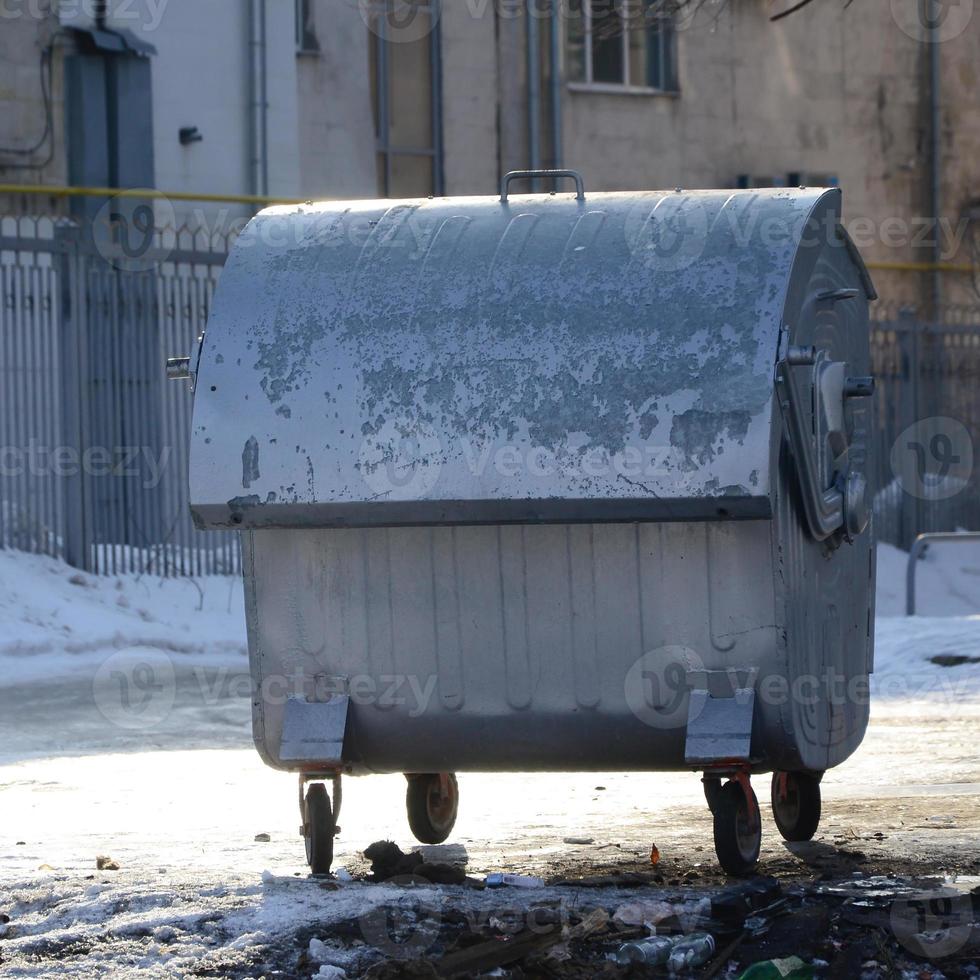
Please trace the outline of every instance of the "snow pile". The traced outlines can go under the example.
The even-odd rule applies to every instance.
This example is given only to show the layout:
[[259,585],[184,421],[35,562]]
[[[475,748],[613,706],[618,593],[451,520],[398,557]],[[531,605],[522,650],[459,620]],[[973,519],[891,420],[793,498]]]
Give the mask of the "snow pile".
[[242,585],[239,577],[162,578],[145,575],[98,576],[86,574],[48,557],[0,549],[0,620],[4,624],[0,640],[0,687],[90,670],[105,660],[106,651],[138,647],[191,657],[201,662],[232,661],[241,664],[246,648]]
[[[980,541],[930,544],[918,563],[916,571],[916,611],[921,616],[959,616],[980,615]],[[908,553],[888,544],[880,543],[877,550],[877,572],[876,613],[878,617],[904,616],[906,601],[906,575],[908,564]]]

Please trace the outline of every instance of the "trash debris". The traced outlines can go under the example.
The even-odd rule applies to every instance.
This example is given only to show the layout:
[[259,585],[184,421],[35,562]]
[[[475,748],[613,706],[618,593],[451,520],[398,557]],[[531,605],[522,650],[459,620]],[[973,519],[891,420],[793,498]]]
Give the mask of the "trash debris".
[[705,932],[685,937],[674,946],[667,963],[668,969],[671,973],[677,973],[705,963],[712,957],[715,951],[715,942],[713,937]]
[[513,887],[530,888],[543,887],[544,883],[543,879],[539,877],[505,873],[491,873],[486,876],[485,882],[486,886],[491,888],[509,886]]
[[740,975],[739,980],[810,980],[814,975],[813,967],[796,956],[783,959],[773,959],[755,963]]
[[314,937],[309,941],[308,954],[310,960],[317,964],[339,967],[350,959],[349,953],[345,950],[324,942],[318,938]]
[[363,852],[365,858],[371,862],[373,881],[378,882],[387,881],[393,878],[418,879],[421,883],[444,884],[463,884],[466,879],[465,873],[461,868],[442,862],[427,862],[422,854],[417,850],[407,854],[391,841],[379,841],[372,844]]
[[333,873],[335,878],[339,881],[348,882],[353,881],[353,877],[349,871],[344,867],[342,866],[335,869]]
[[120,865],[109,856],[101,855],[96,857],[96,864],[97,870],[104,871],[116,871],[120,870]]
[[615,961],[624,966],[634,963],[640,963],[652,966],[666,965],[676,944],[682,937],[668,937],[664,936],[628,942],[622,945],[615,953]]
[[615,911],[612,918],[615,924],[621,927],[628,928],[644,927],[650,930],[654,930],[658,924],[678,914],[673,905],[664,901],[648,900],[643,900],[620,905]]
[[655,865],[660,861],[660,852],[656,844],[652,844],[650,854],[650,864]]
[[753,912],[770,905],[781,896],[781,886],[775,878],[759,877],[723,890],[711,899],[711,918],[730,925],[741,924]]
[[563,843],[573,845],[589,845],[594,844],[594,838],[586,837],[563,837]]
[[271,836],[267,833],[260,833],[254,836],[254,842],[261,842],[265,843],[271,841]]

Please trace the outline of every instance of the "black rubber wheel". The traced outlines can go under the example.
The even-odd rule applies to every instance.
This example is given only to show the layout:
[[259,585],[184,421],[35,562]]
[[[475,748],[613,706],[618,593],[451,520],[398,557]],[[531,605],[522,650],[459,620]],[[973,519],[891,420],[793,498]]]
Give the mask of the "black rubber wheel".
[[[818,829],[821,813],[821,798],[819,776],[806,773],[794,772],[786,773],[774,772],[771,787],[771,802],[774,819],[780,833],[785,840],[792,842],[802,842],[811,840]],[[785,775],[785,797],[780,790],[780,775]]]
[[331,803],[326,786],[322,783],[312,783],[307,790],[306,798],[305,841],[307,861],[313,874],[328,874],[332,863],[333,855],[335,828]]
[[714,812],[715,806],[722,787],[721,779],[716,777],[704,777],[702,781],[705,798],[712,813]]
[[[719,862],[724,870],[731,875],[744,875],[752,872],[757,864],[761,846],[761,823],[757,814],[755,830],[749,828],[749,806],[740,784],[733,780],[724,785],[718,793],[713,810],[714,843]],[[749,792],[758,809],[754,791],[750,787]]]
[[440,793],[440,774],[409,775],[406,796],[406,807],[411,831],[418,841],[425,844],[440,844],[448,838],[456,821],[458,810],[458,785],[456,775],[452,773],[448,775],[447,785],[448,793],[444,800]]

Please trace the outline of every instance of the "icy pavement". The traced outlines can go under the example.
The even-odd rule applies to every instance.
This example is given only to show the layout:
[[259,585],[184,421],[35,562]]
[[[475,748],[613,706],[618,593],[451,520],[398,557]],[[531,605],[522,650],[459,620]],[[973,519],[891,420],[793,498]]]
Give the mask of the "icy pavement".
[[[438,952],[461,914],[483,922],[503,909],[543,902],[582,909],[599,900],[610,908],[637,897],[637,890],[552,887],[519,894],[458,888],[407,889],[354,882],[320,882],[306,877],[294,779],[263,767],[251,746],[240,585],[228,580],[94,579],[44,559],[0,552],[4,633],[0,638],[0,906],[0,972],[5,976],[314,976],[321,965],[306,954],[312,938],[334,944],[324,955],[355,976],[389,949],[391,918],[414,924],[399,940]],[[816,839],[808,845],[785,845],[765,812],[761,871],[788,880],[893,874],[972,875],[980,874],[980,764],[975,750],[980,704],[980,620],[966,616],[974,597],[980,610],[980,579],[972,556],[958,555],[954,574],[931,554],[920,571],[923,618],[879,617],[872,727],[860,751],[823,780],[825,816]],[[709,815],[696,777],[687,774],[461,775],[460,817],[449,846],[437,850],[477,877],[503,869],[547,878],[650,874],[649,849],[656,842],[662,854],[658,880],[641,893],[675,898],[722,884],[713,853]],[[360,876],[367,870],[359,852],[371,841],[387,837],[409,847],[402,776],[347,780],[335,865]],[[155,717],[116,716],[119,674],[136,682],[130,664],[149,657],[173,671],[173,701]],[[883,551],[879,587],[880,612],[896,612],[904,556]],[[120,870],[96,870],[99,855],[110,855]],[[932,658],[967,657],[955,666],[940,667]],[[767,781],[759,777],[756,790],[764,801]]]

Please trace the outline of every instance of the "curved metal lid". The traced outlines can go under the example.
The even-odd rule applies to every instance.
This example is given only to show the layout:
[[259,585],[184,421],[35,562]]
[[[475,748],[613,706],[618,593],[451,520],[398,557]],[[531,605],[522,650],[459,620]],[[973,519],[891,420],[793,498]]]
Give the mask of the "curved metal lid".
[[840,194],[833,190],[661,192],[571,195],[332,203],[268,209],[249,224],[222,274],[200,357],[190,466],[192,508],[201,526],[325,526],[526,521],[685,519],[768,516],[774,367],[789,284],[806,249],[845,248],[837,233]]

